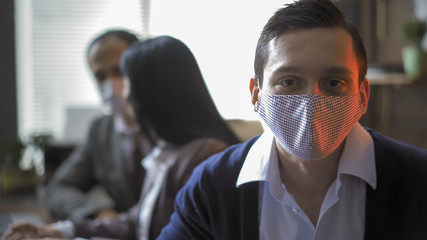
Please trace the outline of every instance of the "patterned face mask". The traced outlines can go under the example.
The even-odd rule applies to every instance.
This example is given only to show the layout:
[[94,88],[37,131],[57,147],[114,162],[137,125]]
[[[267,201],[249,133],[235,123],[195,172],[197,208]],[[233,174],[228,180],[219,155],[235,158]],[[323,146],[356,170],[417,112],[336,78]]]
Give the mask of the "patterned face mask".
[[363,108],[361,102],[360,95],[346,96],[301,95],[273,95],[260,92],[259,104],[257,110],[262,119],[271,130],[280,144],[287,152],[301,160],[310,161],[323,158],[333,153],[346,137],[363,114]]
[[121,100],[120,97],[114,94],[113,87],[111,81],[104,81],[100,86],[101,95],[103,103],[103,109],[105,113],[110,114],[116,114],[120,113],[125,102]]

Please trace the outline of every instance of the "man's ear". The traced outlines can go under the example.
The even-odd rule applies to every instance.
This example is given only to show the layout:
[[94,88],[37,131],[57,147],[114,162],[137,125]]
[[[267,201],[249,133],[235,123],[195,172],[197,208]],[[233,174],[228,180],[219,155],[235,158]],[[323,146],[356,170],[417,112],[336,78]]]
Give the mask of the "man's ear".
[[250,79],[250,84],[251,100],[252,104],[254,107],[254,111],[257,111],[258,101],[259,101],[259,97],[258,95],[260,90],[259,88],[258,81],[253,78]]
[[366,113],[368,107],[368,103],[370,94],[370,87],[368,79],[365,78],[361,84],[360,85],[360,91],[361,101],[364,111],[363,113]]

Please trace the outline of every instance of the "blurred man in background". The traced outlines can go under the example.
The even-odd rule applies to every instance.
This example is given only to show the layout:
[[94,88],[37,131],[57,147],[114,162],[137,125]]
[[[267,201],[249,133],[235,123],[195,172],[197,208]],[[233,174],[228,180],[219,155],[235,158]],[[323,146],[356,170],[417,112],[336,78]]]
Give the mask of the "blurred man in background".
[[[141,184],[144,177],[144,171],[140,163],[145,154],[151,151],[151,144],[143,138],[133,118],[125,110],[126,102],[123,95],[123,88],[124,80],[119,65],[122,53],[132,44],[138,42],[138,38],[133,34],[124,30],[109,30],[98,36],[89,44],[87,51],[87,60],[91,70],[94,75],[101,94],[105,110],[108,114],[95,119],[92,123],[85,142],[75,150],[62,164],[58,169],[47,187],[46,196],[46,204],[51,216],[57,219],[112,218],[136,204],[140,194]],[[112,201],[97,201],[88,196],[88,191],[100,184]]]

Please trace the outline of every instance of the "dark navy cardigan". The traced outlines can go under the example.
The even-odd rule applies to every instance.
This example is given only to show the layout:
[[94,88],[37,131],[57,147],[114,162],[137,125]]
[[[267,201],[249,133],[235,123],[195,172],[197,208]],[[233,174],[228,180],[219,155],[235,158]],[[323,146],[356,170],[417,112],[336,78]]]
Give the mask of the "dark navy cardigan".
[[[171,222],[163,230],[158,239],[195,239],[199,240],[212,239],[224,240],[253,239],[259,239],[258,208],[258,182],[247,183],[236,189],[236,182],[245,158],[250,148],[257,139],[256,137],[245,143],[233,146],[221,153],[211,157],[195,169],[190,180],[177,196],[175,204],[175,212],[171,218]],[[377,188],[375,191],[367,184],[365,235],[366,240],[391,239],[402,240],[427,239],[427,150],[422,149],[390,139],[374,131],[368,129],[374,141],[377,176]]]

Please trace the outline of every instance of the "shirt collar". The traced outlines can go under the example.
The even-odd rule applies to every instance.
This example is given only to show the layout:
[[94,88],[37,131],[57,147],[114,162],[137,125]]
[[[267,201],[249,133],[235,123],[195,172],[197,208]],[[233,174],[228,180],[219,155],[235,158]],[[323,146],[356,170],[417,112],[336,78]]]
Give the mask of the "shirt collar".
[[142,159],[141,164],[145,169],[148,173],[151,169],[163,167],[161,168],[167,168],[172,165],[176,161],[176,157],[159,157],[163,154],[167,156],[168,151],[172,151],[174,152],[176,148],[173,144],[169,144],[162,140],[158,140],[156,145],[149,154]]
[[[374,148],[373,140],[369,133],[358,123],[357,123],[346,138],[346,142],[342,153],[338,169],[338,175],[343,174],[349,174],[360,178],[367,182],[372,188],[376,189],[376,174]],[[278,161],[277,150],[276,152],[274,141],[274,135],[266,127],[266,129],[259,139],[255,142],[249,151],[239,174],[236,185],[238,187],[243,184],[254,181],[269,181],[270,177],[268,173],[274,171],[268,168],[279,164],[269,164],[270,161]]]
[[114,117],[114,128],[118,133],[126,135],[132,135],[136,134],[139,130],[139,128],[137,124],[134,124],[130,126],[126,125],[124,121],[122,116],[119,114],[115,114]]
[[[238,187],[243,184],[254,181],[265,181],[267,173],[267,166],[270,160],[271,154],[275,146],[273,141],[274,139],[273,135],[270,131],[266,129],[262,135],[256,141],[252,146],[249,151],[239,174],[238,179],[236,185]],[[277,159],[277,153],[276,156]]]
[[360,178],[367,182],[373,189],[376,189],[377,182],[376,181],[376,171],[375,160],[374,145],[373,140],[369,133],[358,123],[353,128],[347,137],[346,140],[338,168],[338,174],[346,174],[355,176]]

